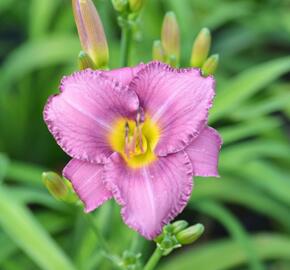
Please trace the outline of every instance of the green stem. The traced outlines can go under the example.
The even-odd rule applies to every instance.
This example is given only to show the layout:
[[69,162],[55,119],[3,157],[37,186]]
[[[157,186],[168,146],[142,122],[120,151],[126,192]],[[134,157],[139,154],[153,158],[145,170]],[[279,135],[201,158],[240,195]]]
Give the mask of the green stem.
[[121,46],[121,59],[120,63],[121,67],[125,67],[128,66],[129,61],[129,57],[131,45],[132,31],[130,25],[127,24],[129,23],[124,23],[124,24],[122,27]]
[[105,239],[103,237],[93,218],[91,215],[92,214],[86,214],[86,218],[91,228],[94,232],[98,240],[100,246],[103,250],[104,252],[109,253],[109,249]]
[[162,250],[158,247],[157,247],[147,263],[144,268],[144,270],[154,270],[154,269],[158,263],[162,256]]

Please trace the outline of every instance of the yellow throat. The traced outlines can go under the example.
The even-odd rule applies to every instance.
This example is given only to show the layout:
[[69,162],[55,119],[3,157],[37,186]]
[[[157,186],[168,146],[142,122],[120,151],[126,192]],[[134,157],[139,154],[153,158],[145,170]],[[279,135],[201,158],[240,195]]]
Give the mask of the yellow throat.
[[129,167],[134,168],[139,168],[147,165],[153,162],[158,157],[154,154],[154,150],[158,142],[160,133],[157,125],[147,116],[144,122],[140,122],[140,118],[137,114],[137,120],[135,121],[124,118],[120,118],[114,123],[112,131],[109,135],[109,142],[114,151],[120,153],[126,162]]

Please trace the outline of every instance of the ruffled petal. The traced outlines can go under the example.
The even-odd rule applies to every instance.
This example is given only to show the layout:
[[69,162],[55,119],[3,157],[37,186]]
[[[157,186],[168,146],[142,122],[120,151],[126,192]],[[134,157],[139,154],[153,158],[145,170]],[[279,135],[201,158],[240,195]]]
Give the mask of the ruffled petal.
[[47,103],[44,110],[44,119],[50,131],[53,135],[57,142],[67,154],[74,158],[81,160],[90,162],[103,163],[107,157],[112,154],[107,137],[112,128],[112,123],[121,117],[128,117],[133,116],[139,106],[138,96],[133,91],[123,86],[118,82],[104,75],[100,72],[89,70],[85,70],[64,78],[60,87],[61,93],[50,98]]
[[117,69],[110,70],[108,71],[104,71],[104,75],[105,73],[108,77],[116,79],[124,85],[128,85],[131,81],[137,74],[141,69],[145,67],[146,66],[142,63],[134,67],[125,67]]
[[122,216],[125,223],[148,239],[152,239],[158,235],[161,231],[163,226],[169,222],[181,212],[186,205],[190,197],[193,185],[192,176],[192,165],[186,153],[182,151],[175,154],[160,158],[146,167],[138,169],[132,169],[127,166],[119,154],[114,153],[105,165],[104,174],[104,181],[118,203],[122,205]]
[[155,153],[160,156],[164,156],[168,154],[177,152],[183,149],[196,137],[206,124],[208,116],[208,111],[212,104],[213,98],[215,94],[214,85],[214,79],[210,76],[205,78],[200,75],[200,70],[192,68],[186,69],[174,69],[165,64],[158,62],[151,62],[142,69],[132,81],[129,87],[135,91],[139,97],[140,103],[146,113],[151,117],[152,121],[156,122],[160,128],[160,139],[158,145],[156,146]]
[[85,206],[85,211],[89,212],[95,209],[112,197],[111,191],[107,190],[102,180],[103,169],[103,165],[98,164],[94,164],[74,159],[72,159],[66,166],[63,171],[63,176],[70,180],[75,191],[79,197],[83,202]]
[[189,146],[185,149],[192,163],[193,168],[195,176],[213,176],[218,177],[218,161],[219,153],[222,143],[222,139],[219,134],[216,130],[210,127],[206,127],[199,135],[196,139],[191,142]]

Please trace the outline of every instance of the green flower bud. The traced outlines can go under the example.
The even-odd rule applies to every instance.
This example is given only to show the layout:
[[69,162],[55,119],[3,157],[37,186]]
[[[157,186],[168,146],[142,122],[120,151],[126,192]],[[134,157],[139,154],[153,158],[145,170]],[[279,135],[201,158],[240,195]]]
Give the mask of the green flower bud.
[[164,237],[163,233],[159,235],[153,240],[157,243],[161,243]]
[[181,244],[184,245],[190,244],[194,242],[201,236],[204,231],[204,226],[201,224],[196,224],[196,225],[188,227],[188,228],[178,233],[176,236],[177,241]]
[[130,10],[134,13],[136,13],[140,11],[143,6],[144,2],[144,0],[129,0],[129,4]]
[[153,60],[157,60],[160,61],[165,62],[165,54],[160,40],[155,40],[153,44],[152,55]]
[[140,261],[141,253],[136,254],[136,253],[129,251],[128,252],[127,250],[123,252],[122,258],[120,264],[120,266],[123,268],[121,269],[134,270],[140,269]]
[[187,228],[188,224],[188,222],[184,220],[178,220],[180,221],[176,221],[172,224],[173,230],[173,234],[175,234],[175,235],[186,228]]
[[63,200],[67,197],[68,193],[68,188],[65,184],[63,180],[57,173],[53,172],[43,172],[42,175],[42,177],[44,184],[53,197],[57,199],[58,200]]
[[205,62],[202,67],[202,71],[204,76],[206,76],[214,74],[217,68],[219,60],[219,55],[217,54],[213,54],[215,55],[210,56]]
[[211,44],[211,36],[210,32],[208,28],[203,28],[197,36],[195,40],[192,48],[192,52],[190,64],[193,67],[202,67],[203,64],[208,56]]
[[95,66],[92,60],[88,54],[82,51],[79,54],[78,59],[79,69],[82,70],[83,70],[88,68],[95,69]]
[[166,234],[170,234],[174,231],[173,230],[172,224],[168,224],[163,227],[163,232]]
[[128,0],[112,0],[112,3],[115,10],[120,13],[125,12],[128,8]]
[[169,249],[173,248],[174,244],[175,244],[173,240],[168,236],[166,234],[162,241],[160,245],[163,250]]
[[84,52],[88,54],[94,63],[97,68],[107,67],[109,59],[109,52],[106,37],[104,31],[103,26],[98,13],[92,1],[93,0],[72,0],[73,12],[74,10],[74,16],[77,27],[82,48],[83,48]]
[[174,13],[175,12],[167,12],[164,18],[162,27],[161,36],[162,46],[163,46],[166,57],[170,58],[171,56],[175,57],[177,63],[179,63],[180,53],[180,35],[179,28],[176,17]]

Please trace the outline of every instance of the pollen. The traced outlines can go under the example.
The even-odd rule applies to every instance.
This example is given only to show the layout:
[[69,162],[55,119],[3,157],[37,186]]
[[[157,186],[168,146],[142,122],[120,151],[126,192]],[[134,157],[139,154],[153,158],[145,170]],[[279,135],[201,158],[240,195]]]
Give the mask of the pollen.
[[141,117],[139,112],[135,120],[131,120],[124,118],[120,118],[114,123],[112,131],[109,135],[109,142],[113,150],[121,154],[128,166],[132,168],[139,168],[148,165],[157,159],[156,155],[154,154],[154,150],[159,140],[160,134],[157,124],[152,121],[149,116]]

